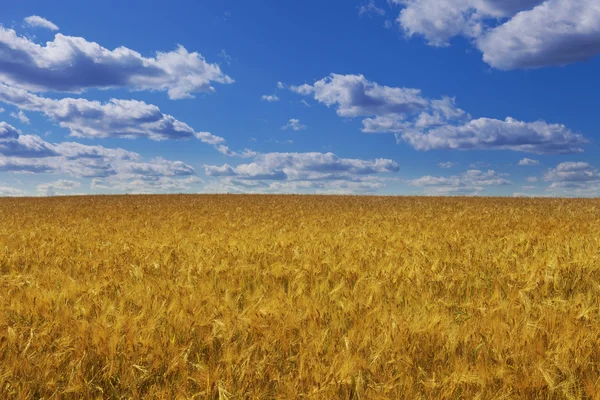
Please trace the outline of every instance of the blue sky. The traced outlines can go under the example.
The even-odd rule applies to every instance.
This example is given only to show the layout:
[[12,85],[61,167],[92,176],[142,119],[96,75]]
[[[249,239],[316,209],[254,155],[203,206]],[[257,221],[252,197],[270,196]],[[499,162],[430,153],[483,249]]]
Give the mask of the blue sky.
[[148,7],[147,1],[53,2],[24,0],[4,6],[0,25],[0,195],[58,195],[88,193],[192,193],[219,192],[396,194],[411,195],[596,196],[600,194],[599,112],[600,96],[600,5],[597,0],[530,0],[515,2],[492,0],[387,0],[219,2],[176,1]]

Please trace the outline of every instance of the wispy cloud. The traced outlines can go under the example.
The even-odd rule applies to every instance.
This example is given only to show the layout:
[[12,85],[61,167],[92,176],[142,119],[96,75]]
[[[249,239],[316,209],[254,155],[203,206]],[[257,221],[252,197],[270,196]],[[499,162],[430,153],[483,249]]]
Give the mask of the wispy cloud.
[[306,126],[301,124],[299,119],[289,119],[288,123],[281,128],[284,130],[291,129],[295,131],[299,131],[303,130],[307,128]]
[[19,110],[17,113],[13,112],[10,113],[10,116],[20,121],[25,124],[30,124],[30,120],[29,119],[22,110]]
[[32,27],[37,27],[49,29],[54,31],[58,31],[59,27],[55,24],[48,20],[42,17],[36,15],[31,15],[33,16],[26,17],[23,21],[28,25]]
[[375,0],[368,0],[368,1],[360,6],[358,11],[359,15],[369,15],[374,14],[382,16],[386,15],[385,14],[385,10],[379,7],[375,4]]

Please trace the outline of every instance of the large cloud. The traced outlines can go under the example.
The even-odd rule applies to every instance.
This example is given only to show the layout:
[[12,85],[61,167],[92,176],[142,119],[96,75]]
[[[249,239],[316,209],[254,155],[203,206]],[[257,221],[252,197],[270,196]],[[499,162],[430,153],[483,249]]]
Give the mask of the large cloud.
[[158,52],[155,57],[146,58],[136,51],[123,47],[110,50],[83,38],[57,34],[54,39],[43,46],[17,34],[14,30],[0,27],[0,81],[32,91],[60,91],[77,92],[90,88],[104,88],[123,87],[132,90],[150,90],[167,91],[170,98],[175,99],[193,97],[193,93],[213,91],[213,83],[233,83],[232,79],[223,73],[218,65],[209,63],[197,52],[189,52],[182,46],[171,52]]
[[22,135],[20,131],[5,122],[0,122],[0,155],[11,156],[16,156],[25,158],[32,157],[39,157],[56,156],[58,154],[50,144],[45,142],[37,136],[31,135]]
[[484,28],[485,24],[488,20],[509,17],[521,11],[529,9],[543,2],[545,0],[521,0],[517,1],[495,0],[392,0],[403,8],[397,20],[408,36],[421,35],[433,46],[447,46],[452,37],[460,35],[471,37],[478,36]]
[[518,68],[532,68],[553,65],[564,65],[575,62],[589,59],[600,53],[600,2],[596,0],[549,0],[534,9],[517,14],[509,21],[491,30],[479,38],[477,42],[478,46],[483,53],[483,60],[493,67],[500,69],[507,70]]
[[388,132],[395,133],[398,139],[409,144],[418,150],[454,149],[463,150],[509,150],[542,154],[582,152],[582,145],[588,142],[584,137],[559,124],[551,124],[543,121],[529,122],[518,121],[510,117],[503,120],[487,118],[472,119],[470,115],[456,106],[455,99],[448,97],[433,100],[425,98],[419,89],[402,88],[383,86],[368,80],[362,75],[344,75],[333,74],[310,85],[291,86],[290,90],[306,96],[312,96],[321,103],[329,107],[335,107],[338,115],[342,117],[369,117],[363,119],[363,132],[369,133]]
[[144,137],[152,140],[181,139],[197,138],[206,143],[214,145],[222,145],[226,140],[206,132],[197,132],[184,122],[179,121],[170,115],[163,114],[157,106],[136,100],[123,100],[113,99],[106,103],[79,98],[65,98],[57,100],[36,95],[25,90],[0,84],[0,101],[17,106],[21,109],[43,113],[62,127],[69,129],[72,136],[90,138],[107,138],[111,137],[130,138],[137,138]]
[[[180,161],[171,161],[159,158],[144,162],[141,156],[137,153],[118,148],[108,148],[101,146],[91,146],[73,142],[49,143],[34,135],[24,135],[18,130],[4,122],[0,122],[0,172],[39,173],[48,173],[66,175],[76,178],[92,178],[96,188],[139,192],[181,190],[198,181],[194,168]],[[58,187],[50,185],[42,187],[41,191],[46,193]]]
[[469,170],[461,174],[448,177],[442,177],[426,176],[406,182],[412,185],[424,188],[425,193],[436,195],[472,195],[479,194],[489,187],[509,185],[512,183],[494,170],[485,171],[475,170]]
[[36,189],[38,193],[43,196],[53,196],[64,195],[69,193],[73,190],[81,186],[79,182],[68,180],[61,179],[53,182],[44,183],[37,186]]
[[11,196],[9,197],[18,196],[23,196],[24,192],[20,189],[4,186],[0,184],[0,196]]
[[310,152],[308,153],[269,153],[256,155],[252,163],[243,164],[233,167],[226,164],[222,166],[205,166],[206,174],[210,176],[233,176],[241,179],[262,180],[351,180],[361,176],[387,172],[396,172],[400,169],[396,162],[386,159],[378,159],[371,161],[356,159],[339,158],[334,153],[324,153]]
[[509,150],[541,154],[561,154],[583,152],[582,146],[588,142],[582,136],[571,131],[563,125],[557,124],[549,124],[543,121],[528,123],[508,118],[504,121],[486,118],[480,118],[461,125],[448,125],[434,128],[424,132],[412,130],[397,135],[398,139],[406,142],[418,150],[450,149],[467,150]]
[[600,3],[596,0],[527,0],[517,1],[495,0],[392,0],[402,7],[398,20],[401,27],[408,36],[421,35],[433,46],[448,46],[451,38],[462,35],[472,41],[483,53],[484,61],[493,67],[501,69],[531,68],[552,65],[562,65],[588,59],[600,53]]
[[312,85],[292,86],[290,90],[305,95],[313,95],[316,100],[330,107],[335,106],[338,115],[342,117],[353,117],[373,115],[402,114],[425,108],[428,103],[421,95],[420,89],[395,88],[386,86],[381,86],[376,83],[369,81],[362,75],[348,75],[332,74],[316,82]]
[[555,194],[574,196],[600,196],[600,171],[589,163],[585,162],[565,162],[559,164],[556,168],[549,170],[543,178],[547,181],[552,183],[547,190]]
[[341,158],[331,153],[308,152],[310,153],[274,153],[256,154],[251,163],[232,166],[226,164],[221,166],[205,165],[205,175],[219,180],[215,182],[208,182],[204,191],[215,192],[289,192],[338,193],[372,193],[384,187],[386,183],[394,178],[378,175],[388,173],[395,173],[400,169],[397,163],[388,159],[365,160]]

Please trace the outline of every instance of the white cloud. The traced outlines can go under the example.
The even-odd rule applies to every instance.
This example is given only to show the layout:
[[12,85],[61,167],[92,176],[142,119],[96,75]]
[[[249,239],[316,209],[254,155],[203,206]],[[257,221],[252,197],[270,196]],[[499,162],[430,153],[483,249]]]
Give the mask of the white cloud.
[[36,189],[38,193],[43,196],[55,196],[64,195],[70,192],[74,189],[80,187],[81,184],[78,182],[67,180],[61,180],[63,179],[52,182],[45,183],[37,186]]
[[448,177],[444,177],[424,176],[420,178],[411,180],[407,182],[412,185],[424,188],[426,194],[441,195],[474,195],[479,194],[484,191],[487,187],[510,185],[512,182],[502,177],[505,176],[492,170],[485,172],[478,170],[469,170],[461,174]]
[[535,183],[539,181],[539,178],[534,176],[531,176],[526,178],[526,181],[531,183]]
[[106,103],[78,98],[64,98],[59,100],[38,96],[24,90],[0,84],[0,101],[8,103],[29,111],[41,112],[64,128],[69,129],[72,136],[90,138],[138,138],[143,137],[153,140],[178,139],[185,139],[196,138],[207,144],[216,145],[222,145],[226,140],[206,132],[196,132],[188,125],[167,114],[163,114],[158,107],[141,101],[112,99]]
[[0,185],[0,196],[10,196],[8,197],[23,196],[24,194],[25,193],[21,190],[16,188],[8,187]]
[[0,108],[0,113],[6,112],[5,111],[5,109],[1,107]]
[[[33,173],[50,173],[66,175],[76,178],[94,178],[98,188],[125,191],[142,191],[151,189],[155,191],[179,190],[198,180],[194,168],[180,161],[171,161],[160,158],[156,158],[148,162],[142,160],[140,154],[117,148],[107,148],[100,146],[91,146],[73,142],[49,143],[34,135],[24,135],[18,130],[4,122],[0,122],[0,172]],[[58,193],[59,189],[55,186],[43,186],[40,190],[48,191],[53,189]]]
[[106,178],[96,178],[92,180],[91,187],[94,189],[105,190],[111,192],[120,192],[138,194],[146,194],[159,192],[170,193],[186,192],[190,190],[191,186],[201,183],[201,179],[195,176],[181,178],[163,177],[165,176],[153,177],[138,176],[128,179],[124,179],[117,175]]
[[232,59],[232,58],[227,52],[225,49],[222,49],[220,53],[219,52],[218,57],[223,58],[227,65],[231,65]]
[[0,155],[11,156],[17,156],[22,158],[35,157],[41,157],[54,156],[58,155],[51,144],[45,142],[37,136],[31,135],[23,135],[19,130],[4,122],[0,122]]
[[236,176],[241,178],[258,179],[275,179],[279,180],[292,179],[324,179],[341,178],[346,179],[353,175],[366,175],[384,172],[398,172],[398,165],[391,160],[379,159],[372,161],[339,158],[332,153],[269,153],[257,155],[251,164],[243,164],[233,167],[226,164],[220,167],[212,166],[204,166],[208,176]]
[[373,118],[367,118],[362,121],[363,125],[362,132],[367,133],[393,133],[404,132],[413,128],[413,122],[409,121],[405,121],[403,116],[377,116]]
[[558,164],[556,168],[549,170],[544,177],[545,181],[552,182],[547,191],[557,194],[572,196],[596,196],[600,195],[600,171],[596,168],[586,162],[566,162]]
[[437,165],[441,168],[446,169],[454,168],[453,167],[458,165],[458,163],[456,162],[442,162]]
[[264,101],[271,102],[275,102],[279,101],[279,97],[275,95],[264,95],[260,98]]
[[485,118],[474,119],[463,110],[457,107],[454,98],[447,97],[431,100],[423,97],[420,90],[416,89],[383,86],[367,80],[363,75],[331,75],[310,85],[291,86],[290,90],[306,96],[311,95],[319,102],[329,107],[335,107],[338,115],[345,118],[364,117],[362,131],[368,133],[395,133],[399,142],[405,142],[421,151],[444,149],[473,150],[510,150],[540,154],[571,153],[583,151],[582,146],[588,142],[582,135],[573,132],[563,125],[547,123],[543,121],[529,122],[518,121],[509,117],[504,120]]
[[306,129],[306,126],[301,124],[299,119],[290,119],[287,124],[282,127],[283,130],[291,129],[295,131],[298,131]]
[[573,181],[579,181],[577,182],[585,181],[600,180],[600,173],[587,162],[562,162],[554,169],[550,170],[546,176],[545,180],[562,181],[568,182]]
[[482,52],[484,61],[493,67],[500,69],[507,70],[518,68],[532,68],[553,65],[563,65],[592,58],[600,53],[600,3],[596,0],[549,0],[532,9],[519,13],[507,22],[489,31],[477,40],[477,45]]
[[26,17],[23,21],[28,25],[32,27],[37,27],[49,29],[55,31],[59,30],[58,26],[53,23],[50,21],[42,17],[36,15],[31,15],[33,16]]
[[402,8],[397,21],[408,37],[417,35],[425,38],[429,45],[440,47],[449,45],[452,38],[456,36],[463,36],[472,41],[482,51],[484,61],[494,68],[502,69],[531,68],[552,65],[562,65],[587,59],[600,53],[600,7],[597,0],[531,0],[513,1],[491,0],[391,0]]
[[535,197],[534,195],[522,192],[514,192],[512,195],[512,197],[517,198],[528,198]]
[[392,0],[396,3],[404,6],[397,20],[403,29],[407,36],[421,35],[425,37],[429,45],[439,47],[449,45],[449,39],[457,35],[474,36],[479,28],[477,20],[473,16],[474,14],[471,5],[472,1],[464,0]]
[[270,139],[266,140],[265,139],[265,143],[276,144],[293,144],[294,142],[295,141],[290,139],[286,140]]
[[289,90],[304,95],[313,95],[315,100],[329,107],[335,106],[338,115],[342,117],[354,117],[374,115],[394,115],[403,114],[417,110],[425,109],[429,103],[421,95],[420,90],[416,89],[398,88],[382,86],[368,80],[362,75],[347,75],[331,74],[330,76],[320,80],[311,85],[291,86]]
[[392,2],[403,7],[397,21],[408,36],[420,35],[424,37],[430,45],[440,47],[449,45],[450,39],[456,36],[464,36],[471,38],[479,36],[489,25],[510,17],[521,11],[529,9],[543,2],[545,0],[519,0],[515,1],[497,0],[392,0]]
[[415,130],[396,135],[398,139],[406,142],[418,150],[450,149],[467,150],[508,150],[541,154],[561,154],[583,152],[582,146],[588,142],[584,137],[573,132],[561,124],[549,124],[543,121],[528,123],[508,118],[504,121],[486,118],[480,118],[458,126],[450,125],[433,128],[425,133]]
[[341,180],[333,181],[316,181],[312,180],[284,181],[255,181],[241,180],[234,178],[224,178],[217,182],[212,182],[205,185],[203,191],[215,193],[304,193],[327,194],[370,194],[375,193],[379,190],[385,188],[386,184],[389,180],[376,178],[357,181],[345,181]]
[[522,158],[518,163],[519,166],[535,166],[540,164],[541,163],[537,160],[535,160],[527,158]]
[[479,169],[491,167],[491,164],[486,162],[480,161],[479,161],[469,164],[469,168],[474,169]]
[[11,111],[10,116],[20,121],[25,124],[29,124],[30,122],[29,118],[28,118],[22,110],[18,110],[20,111],[18,113],[12,112]]
[[166,91],[171,99],[193,98],[193,93],[214,91],[213,83],[229,84],[234,81],[223,73],[218,65],[209,63],[197,52],[189,52],[182,46],[171,52],[158,52],[154,58],[146,58],[136,51],[123,47],[110,50],[80,37],[74,37],[56,34],[54,40],[42,46],[25,37],[18,36],[14,30],[0,27],[0,73],[0,82],[37,92],[50,91],[78,92],[91,88],[111,88],[120,87],[132,90],[149,90]]
[[359,15],[367,15],[374,14],[382,16],[385,15],[385,10],[379,7],[375,4],[375,0],[368,0],[366,3],[362,4],[359,8]]

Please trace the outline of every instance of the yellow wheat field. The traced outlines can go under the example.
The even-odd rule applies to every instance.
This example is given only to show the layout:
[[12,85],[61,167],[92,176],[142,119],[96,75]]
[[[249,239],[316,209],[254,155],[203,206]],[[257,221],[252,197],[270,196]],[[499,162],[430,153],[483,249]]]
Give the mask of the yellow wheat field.
[[561,399],[600,398],[600,200],[449,198],[420,198],[212,195],[208,196],[144,196],[0,199],[0,398],[49,398],[348,399]]

